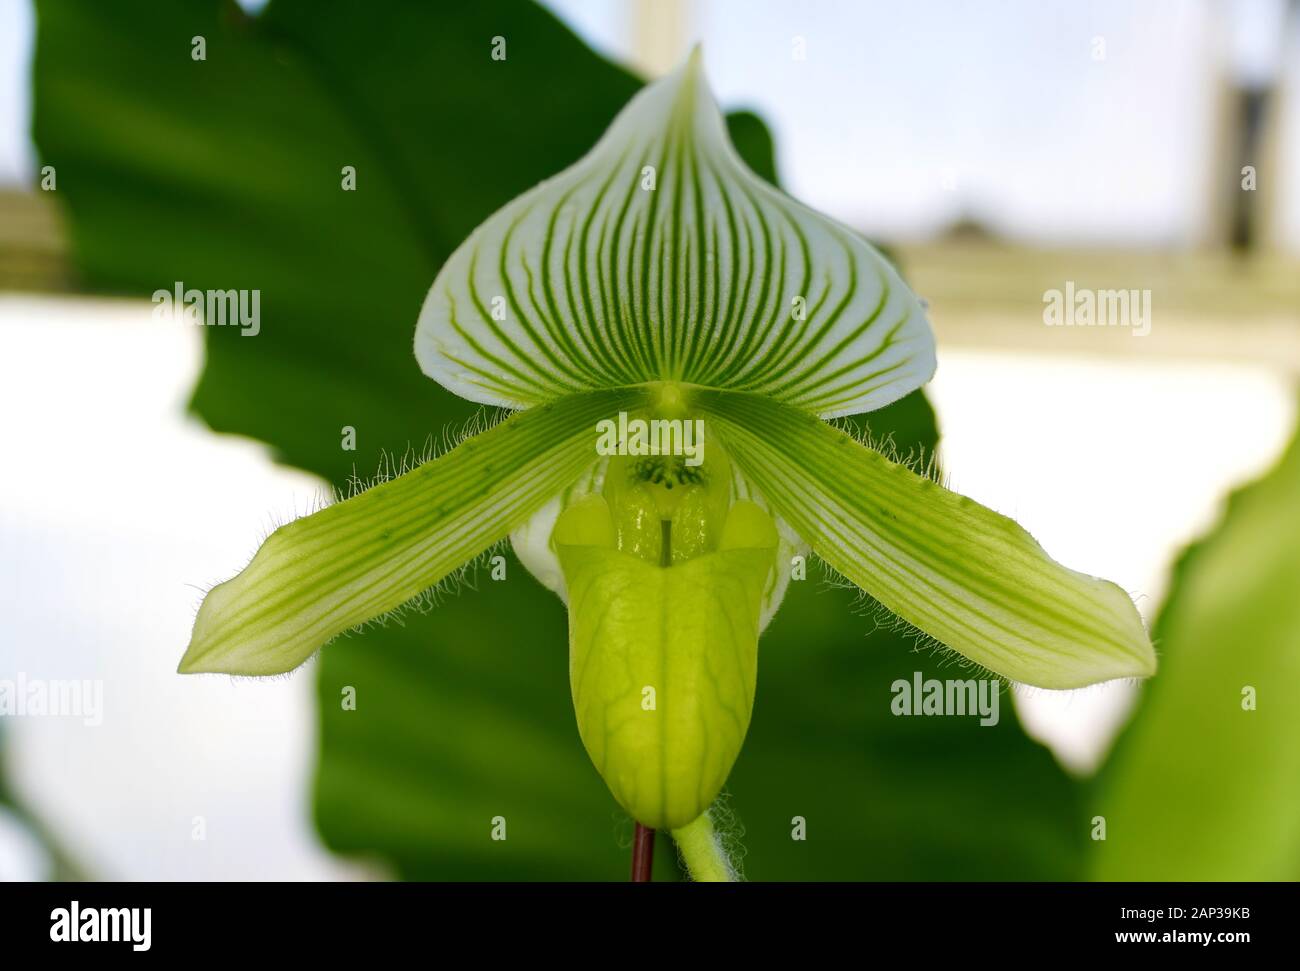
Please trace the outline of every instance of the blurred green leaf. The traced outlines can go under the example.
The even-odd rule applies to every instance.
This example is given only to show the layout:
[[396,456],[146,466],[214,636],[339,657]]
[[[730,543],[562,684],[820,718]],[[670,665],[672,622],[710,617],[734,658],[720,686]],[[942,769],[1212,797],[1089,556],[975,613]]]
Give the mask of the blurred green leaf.
[[[34,60],[35,132],[43,163],[56,166],[77,263],[91,287],[139,295],[174,286],[261,289],[262,332],[246,338],[235,328],[204,327],[208,359],[192,405],[215,430],[249,435],[270,443],[284,461],[343,482],[358,463],[369,474],[380,449],[401,449],[479,410],[423,377],[412,355],[412,338],[421,303],[442,261],[487,213],[575,160],[639,85],[630,75],[600,61],[541,9],[526,3],[473,3],[452,12],[430,5],[277,0],[252,21],[231,1],[38,2],[38,46]],[[339,449],[343,425],[357,428],[357,453]],[[507,61],[491,60],[492,37],[507,36]],[[357,191],[341,191],[342,168],[355,166]],[[191,60],[193,36],[206,38],[206,61]],[[556,70],[572,61],[587,70]]]
[[[57,166],[78,262],[90,286],[138,295],[174,285],[262,289],[262,332],[246,339],[235,329],[205,328],[208,360],[193,405],[214,429],[266,440],[282,459],[338,482],[374,468],[381,449],[416,444],[475,410],[421,376],[410,349],[424,293],[450,250],[497,206],[581,156],[639,83],[593,54],[546,12],[524,1],[433,5],[276,0],[254,21],[229,3],[41,0],[35,71],[35,126],[43,161]],[[389,861],[402,876],[445,879],[624,878],[631,829],[581,749],[568,692],[565,612],[513,559],[507,580],[450,597],[434,612],[343,639],[324,650],[319,667],[322,747],[316,801],[319,826],[331,847]],[[916,670],[939,673],[937,659],[912,652],[912,641],[853,613],[848,592],[822,589],[814,577],[797,585],[761,645],[755,718],[731,782],[752,878],[1067,879],[1079,873],[1085,829],[1078,793],[1043,749],[1021,734],[1005,698],[1001,724],[981,729],[972,718],[894,718],[889,685]],[[936,437],[929,405],[917,394],[869,418],[873,435],[892,435],[900,449],[933,448]],[[738,148],[760,174],[774,179],[770,137],[753,114],[730,121]],[[675,873],[669,840],[659,840],[659,877]],[[343,165],[357,168],[357,192],[339,190]],[[339,449],[344,425],[358,429],[357,452]],[[207,40],[207,61],[191,61],[191,37]],[[489,58],[494,36],[507,38],[507,61]],[[807,819],[807,841],[790,839],[795,815]],[[507,841],[490,839],[495,816],[506,817]],[[346,686],[356,690],[356,711],[341,705]]]
[[[9,824],[20,826],[45,856],[48,873],[38,878],[62,881],[77,881],[87,879],[87,875],[37,816],[31,812],[6,781],[8,757],[9,737],[4,731],[0,731],[0,815],[7,815]],[[14,875],[0,870],[0,881],[17,879]]]
[[1161,673],[1146,687],[1141,706],[1099,779],[1095,813],[1106,818],[1106,840],[1094,843],[1094,876],[1108,880],[1300,880],[1300,440],[1297,436],[1278,465],[1265,478],[1231,495],[1222,521],[1212,534],[1186,551],[1175,568],[1171,592],[1156,624],[1154,640],[1161,655]]

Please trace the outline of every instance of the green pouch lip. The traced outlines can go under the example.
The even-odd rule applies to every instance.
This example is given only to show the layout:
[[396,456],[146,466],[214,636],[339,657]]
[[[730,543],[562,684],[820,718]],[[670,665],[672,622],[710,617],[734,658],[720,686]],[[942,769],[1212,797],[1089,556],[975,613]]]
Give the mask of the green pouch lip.
[[746,736],[755,695],[759,620],[763,590],[775,562],[775,530],[770,544],[722,549],[667,567],[606,546],[556,544],[570,594],[570,681],[578,727],[586,750],[619,804],[644,826],[671,829],[689,824],[709,807],[725,782]]

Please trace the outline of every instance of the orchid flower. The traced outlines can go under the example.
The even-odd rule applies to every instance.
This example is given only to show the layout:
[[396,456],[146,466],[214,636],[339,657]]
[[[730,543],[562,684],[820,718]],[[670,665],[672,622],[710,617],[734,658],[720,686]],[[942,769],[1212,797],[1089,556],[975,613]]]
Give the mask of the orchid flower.
[[[778,607],[796,558],[811,552],[899,617],[969,661],[1006,679],[1054,689],[1153,674],[1155,655],[1134,603],[1117,585],[1061,567],[1016,523],[889,459],[827,421],[881,408],[927,383],[935,369],[934,339],[920,303],[883,258],[854,232],[794,201],[752,173],[735,153],[695,51],[677,71],[637,93],[588,156],[491,215],[450,257],[432,285],[416,325],[415,355],[424,372],[456,395],[513,412],[498,424],[412,471],[275,530],[240,574],[212,589],[202,603],[180,671],[270,675],[294,669],[334,636],[401,606],[509,536],[522,563],[569,606],[571,688],[581,741],[616,799],[640,825],[673,830],[696,877],[726,876],[706,815],[740,751],[754,704],[759,633]],[[597,429],[621,416],[673,431],[699,422],[704,436],[695,461],[619,437],[617,455],[599,451]]]

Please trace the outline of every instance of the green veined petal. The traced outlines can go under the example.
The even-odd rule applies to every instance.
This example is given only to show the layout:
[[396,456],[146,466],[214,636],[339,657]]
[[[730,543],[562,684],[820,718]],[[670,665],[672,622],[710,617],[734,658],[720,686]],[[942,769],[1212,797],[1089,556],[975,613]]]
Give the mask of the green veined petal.
[[275,530],[242,573],[210,590],[201,606],[180,671],[264,675],[284,672],[298,666],[331,637],[403,604],[502,538],[582,473],[595,460],[595,422],[641,401],[639,393],[611,391],[582,395],[520,413],[440,457],[380,486]]
[[1112,583],[1067,569],[1051,559],[1019,524],[890,461],[813,416],[753,395],[699,392],[693,402],[711,417],[733,460],[770,503],[827,562],[899,616],[971,660],[1007,678],[1047,688],[1071,688],[1115,678],[1151,676],[1156,668],[1153,647],[1128,594]]
[[697,52],[674,73],[642,90],[619,115],[594,149],[575,165],[510,203],[477,229],[443,266],[423,306],[414,342],[423,370],[456,394],[476,401],[520,407],[585,389],[671,380],[693,385],[759,392],[828,417],[880,408],[925,383],[934,371],[933,338],[919,303],[884,259],[851,230],[800,205],[749,171],[731,146],[722,117],[704,80]]

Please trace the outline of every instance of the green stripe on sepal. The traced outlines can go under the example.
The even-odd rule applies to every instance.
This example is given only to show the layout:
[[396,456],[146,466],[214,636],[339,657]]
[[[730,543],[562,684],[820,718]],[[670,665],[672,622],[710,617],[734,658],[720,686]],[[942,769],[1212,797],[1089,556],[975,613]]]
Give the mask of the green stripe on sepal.
[[1019,524],[892,462],[824,422],[799,410],[753,395],[699,391],[691,401],[711,418],[735,464],[777,512],[833,567],[896,614],[970,660],[1009,679],[1048,688],[1071,688],[1116,678],[1151,676],[1156,668],[1155,655],[1143,623],[1129,596],[1115,584],[1067,569],[1051,559]]
[[638,92],[587,157],[506,205],[475,230],[445,263],[422,306],[414,349],[423,370],[449,390],[472,400],[518,408],[582,389],[665,381],[762,393],[828,417],[878,409],[925,383],[934,371],[934,340],[920,304],[888,263],[856,233],[800,204],[752,173],[736,154],[695,52],[678,70]]
[[640,823],[656,829],[678,829],[697,819],[717,797],[741,748],[749,724],[755,692],[759,622],[763,592],[774,565],[778,536],[770,516],[753,503],[739,502],[731,508],[716,551],[664,567],[615,548],[616,534],[605,499],[592,495],[567,508],[556,524],[554,539],[569,593],[571,686],[579,732],[590,757],[618,802]]
[[275,530],[241,573],[211,590],[202,603],[179,671],[266,675],[290,671],[336,635],[404,604],[504,537],[581,474],[595,459],[596,421],[641,404],[643,394],[625,390],[582,394],[520,413],[432,461],[357,496]]

